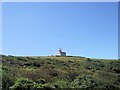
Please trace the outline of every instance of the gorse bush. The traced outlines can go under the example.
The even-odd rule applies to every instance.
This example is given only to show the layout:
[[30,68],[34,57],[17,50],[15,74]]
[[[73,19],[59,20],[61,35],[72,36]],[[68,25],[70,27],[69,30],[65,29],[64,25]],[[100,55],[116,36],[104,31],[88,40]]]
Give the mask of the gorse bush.
[[18,90],[23,89],[32,89],[35,83],[34,81],[33,83],[33,81],[26,78],[20,78],[16,80],[15,84],[11,87],[10,88],[11,90],[15,90],[20,89]]
[[13,85],[15,80],[15,79],[10,76],[9,74],[4,73],[2,79],[2,89],[5,90],[9,90],[9,87]]
[[54,87],[57,88],[69,88],[68,83],[67,81],[62,80],[58,80],[54,82]]
[[15,84],[11,87],[8,89],[13,90],[25,90],[23,89],[28,90],[39,89],[43,88],[43,89],[45,88],[49,88],[47,84],[44,84],[36,83],[33,81],[27,78],[20,78],[16,80]]
[[95,83],[93,81],[91,76],[87,75],[82,75],[84,76],[78,76],[71,84],[72,88],[88,88],[86,89],[90,88],[88,89],[93,88],[91,87],[95,85]]
[[2,90],[9,90],[9,87],[13,85],[15,81],[16,80],[14,75],[12,74],[14,73],[11,73],[9,68],[6,66],[2,66],[2,73],[1,71],[2,75]]

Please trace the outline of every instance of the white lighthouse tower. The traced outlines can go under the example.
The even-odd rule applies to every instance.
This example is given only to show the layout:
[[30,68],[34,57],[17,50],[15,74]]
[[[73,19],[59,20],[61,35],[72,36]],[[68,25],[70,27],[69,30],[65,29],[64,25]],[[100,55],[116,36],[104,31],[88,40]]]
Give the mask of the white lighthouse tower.
[[57,56],[66,56],[66,52],[62,52],[61,48],[59,48],[57,54]]

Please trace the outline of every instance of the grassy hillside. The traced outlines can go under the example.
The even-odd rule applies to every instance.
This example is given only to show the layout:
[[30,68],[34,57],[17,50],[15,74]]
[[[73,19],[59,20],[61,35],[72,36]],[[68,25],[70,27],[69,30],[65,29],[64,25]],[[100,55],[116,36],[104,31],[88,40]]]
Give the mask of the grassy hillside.
[[120,89],[120,61],[118,60],[106,60],[94,59],[82,57],[71,57],[73,56],[67,57],[55,57],[51,56],[41,57],[24,57],[12,56],[8,56],[2,55],[2,77],[3,85],[2,83],[3,90],[9,90],[7,89],[15,90],[19,90],[23,89],[28,90],[33,90],[38,89],[38,90],[42,88],[45,89],[53,89],[72,88],[82,88],[91,89],[95,88],[114,89]]

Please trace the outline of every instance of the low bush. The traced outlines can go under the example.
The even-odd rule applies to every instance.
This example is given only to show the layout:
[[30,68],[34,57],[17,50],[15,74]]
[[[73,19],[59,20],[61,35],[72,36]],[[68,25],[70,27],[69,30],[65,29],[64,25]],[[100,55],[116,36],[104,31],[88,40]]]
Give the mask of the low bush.
[[51,88],[46,84],[37,83],[27,78],[22,78],[24,77],[17,79],[14,85],[9,88],[11,90],[31,90],[40,89]]
[[69,86],[67,81],[62,80],[58,80],[54,82],[54,88],[68,88]]

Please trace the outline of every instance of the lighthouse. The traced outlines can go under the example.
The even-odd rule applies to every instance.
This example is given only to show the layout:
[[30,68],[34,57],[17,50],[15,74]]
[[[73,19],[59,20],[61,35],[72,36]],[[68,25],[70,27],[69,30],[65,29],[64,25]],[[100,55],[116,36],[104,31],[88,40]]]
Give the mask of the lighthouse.
[[59,48],[57,54],[57,56],[66,56],[66,52],[63,52],[61,48]]

